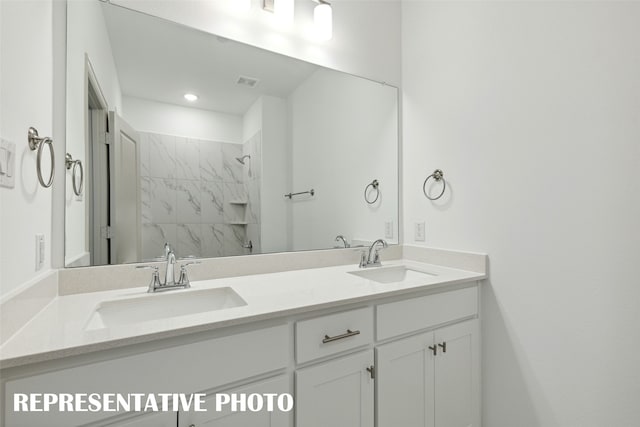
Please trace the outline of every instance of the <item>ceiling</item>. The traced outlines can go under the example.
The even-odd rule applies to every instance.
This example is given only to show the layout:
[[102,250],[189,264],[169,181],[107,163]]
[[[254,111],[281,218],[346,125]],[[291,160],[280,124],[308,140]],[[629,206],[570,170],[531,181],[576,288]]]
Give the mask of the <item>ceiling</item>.
[[[128,96],[185,106],[234,114],[244,114],[253,103],[263,94],[285,98],[317,69],[315,65],[189,28],[175,23],[103,2],[103,11],[123,96]],[[253,89],[236,83],[240,75],[259,79],[259,83]],[[188,102],[183,97],[185,93],[194,93],[200,98],[195,102]]]

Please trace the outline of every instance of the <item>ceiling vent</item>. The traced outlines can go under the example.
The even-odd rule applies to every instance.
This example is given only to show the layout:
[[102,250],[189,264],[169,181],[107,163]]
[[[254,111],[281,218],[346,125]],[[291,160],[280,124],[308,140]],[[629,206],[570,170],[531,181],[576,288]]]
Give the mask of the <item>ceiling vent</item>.
[[239,76],[236,83],[239,85],[242,85],[247,86],[251,88],[255,88],[258,84],[259,83],[259,79],[251,77],[243,76]]

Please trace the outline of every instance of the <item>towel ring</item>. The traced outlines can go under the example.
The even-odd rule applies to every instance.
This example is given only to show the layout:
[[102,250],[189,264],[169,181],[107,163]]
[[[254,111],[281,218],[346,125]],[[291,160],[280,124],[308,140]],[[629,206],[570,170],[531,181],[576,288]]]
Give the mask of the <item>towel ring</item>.
[[[36,128],[30,127],[28,131],[28,141],[30,149],[33,151],[37,149],[37,158],[36,167],[38,179],[40,183],[43,187],[48,188],[53,184],[55,173],[55,152],[52,144],[53,140],[48,137],[39,137]],[[42,174],[42,152],[45,145],[49,145],[51,170],[48,182],[45,183]]]
[[[74,161],[70,153],[66,153],[65,160],[66,170],[70,170],[73,164],[72,175],[72,184],[74,193],[76,196],[80,196],[83,190],[84,179],[84,175],[83,166],[81,161],[77,159]],[[79,167],[80,180],[79,187],[77,184],[77,172],[76,172]]]
[[[430,200],[434,201],[440,199],[444,193],[446,188],[446,182],[443,177],[444,174],[442,170],[436,169],[433,173],[426,178],[423,184],[423,192],[426,197]],[[430,197],[427,192],[426,187],[426,183],[432,178],[437,182],[442,181],[443,185],[442,190],[438,196],[434,197]]]
[[[377,179],[375,179],[365,187],[364,193],[364,197],[365,201],[369,204],[373,204],[378,200],[380,193],[379,187],[379,183]],[[371,201],[368,196],[367,192],[370,186],[374,190],[376,190],[376,194],[375,199]]]

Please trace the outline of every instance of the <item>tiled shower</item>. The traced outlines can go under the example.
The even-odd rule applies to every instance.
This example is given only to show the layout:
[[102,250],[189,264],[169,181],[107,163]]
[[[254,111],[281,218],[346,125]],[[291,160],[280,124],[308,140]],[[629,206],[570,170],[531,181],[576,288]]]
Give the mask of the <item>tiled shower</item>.
[[[242,247],[252,240],[253,252],[258,252],[260,245],[260,194],[261,137],[259,132],[243,144],[229,143],[140,132],[140,145],[142,257],[146,261],[162,256],[164,242],[170,242],[178,257],[214,257],[247,254],[249,250]],[[243,165],[235,159],[248,154],[252,157]]]

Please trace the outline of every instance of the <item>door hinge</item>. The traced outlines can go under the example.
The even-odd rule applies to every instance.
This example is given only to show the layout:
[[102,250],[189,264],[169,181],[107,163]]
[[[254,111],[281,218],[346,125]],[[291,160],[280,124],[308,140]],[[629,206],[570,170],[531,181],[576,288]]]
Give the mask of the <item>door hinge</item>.
[[370,365],[372,366],[366,368],[366,369],[370,374],[371,379],[375,379],[375,367],[374,365]]
[[101,228],[101,237],[104,239],[112,239],[114,234],[114,230],[113,227],[109,226],[104,226],[102,227]]
[[113,137],[112,133],[108,132],[105,132],[103,137],[104,139],[103,141],[105,145],[111,145],[113,141]]

